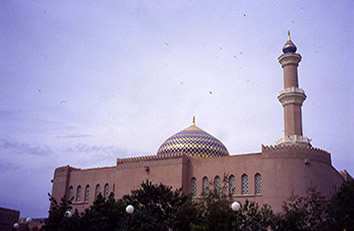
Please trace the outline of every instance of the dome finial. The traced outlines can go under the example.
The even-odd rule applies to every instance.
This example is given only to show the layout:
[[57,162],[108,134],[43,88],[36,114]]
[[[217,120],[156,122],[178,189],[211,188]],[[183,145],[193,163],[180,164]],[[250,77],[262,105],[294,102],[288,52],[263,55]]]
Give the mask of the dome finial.
[[193,125],[195,125],[195,116],[193,116],[192,121]]
[[284,54],[289,53],[296,53],[297,48],[296,47],[294,43],[292,41],[290,35],[290,30],[288,30],[288,37],[287,41],[283,47],[283,49],[282,49]]

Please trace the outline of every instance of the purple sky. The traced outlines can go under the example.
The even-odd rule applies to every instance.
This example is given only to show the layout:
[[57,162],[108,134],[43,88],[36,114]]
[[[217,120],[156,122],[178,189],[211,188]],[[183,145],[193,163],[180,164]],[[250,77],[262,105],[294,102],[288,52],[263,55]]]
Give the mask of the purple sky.
[[47,193],[51,191],[51,180],[56,167],[69,164],[81,168],[114,165],[117,157],[155,154],[159,146],[165,139],[191,124],[192,116],[196,116],[197,125],[220,139],[232,154],[255,152],[261,151],[261,144],[272,145],[283,135],[282,107],[276,97],[282,86],[282,69],[277,61],[289,29],[303,59],[299,67],[299,80],[308,97],[303,106],[303,134],[313,139],[312,145],[331,152],[333,165],[339,170],[346,169],[354,175],[354,67],[353,63],[354,19],[354,1],[334,1],[157,1],[41,1],[37,0],[17,1],[4,0],[0,2],[0,186],[0,206],[21,210],[21,216],[43,217],[47,215],[49,203]]

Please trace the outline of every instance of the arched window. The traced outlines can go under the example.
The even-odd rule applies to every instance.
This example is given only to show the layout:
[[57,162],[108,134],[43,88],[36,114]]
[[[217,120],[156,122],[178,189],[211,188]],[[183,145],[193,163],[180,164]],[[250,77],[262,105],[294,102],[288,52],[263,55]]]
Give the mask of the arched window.
[[208,178],[205,176],[202,181],[202,194],[205,195],[207,194],[208,187],[209,181],[208,183]]
[[81,188],[80,184],[77,188],[76,201],[79,202],[81,198]]
[[86,185],[85,192],[84,200],[86,203],[89,199],[89,189],[90,189],[89,185]]
[[99,194],[100,192],[100,186],[101,185],[97,184],[95,190],[95,197],[96,199]]
[[194,176],[191,180],[191,192],[192,196],[197,196],[197,180]]
[[217,175],[214,179],[214,189],[215,191],[219,196],[220,192],[220,186],[221,188],[220,177],[218,176]]
[[74,194],[73,190],[73,186],[71,186],[69,187],[68,200],[72,201],[73,199]]
[[109,192],[109,184],[107,183],[104,188],[104,198],[108,198]]
[[247,194],[248,194],[248,176],[245,174],[243,174],[241,178],[241,193],[242,195]]
[[230,175],[229,180],[229,195],[235,195],[236,190],[235,177],[234,175]]
[[256,175],[255,173],[255,194],[261,194],[262,192],[262,179],[261,174],[257,173]]

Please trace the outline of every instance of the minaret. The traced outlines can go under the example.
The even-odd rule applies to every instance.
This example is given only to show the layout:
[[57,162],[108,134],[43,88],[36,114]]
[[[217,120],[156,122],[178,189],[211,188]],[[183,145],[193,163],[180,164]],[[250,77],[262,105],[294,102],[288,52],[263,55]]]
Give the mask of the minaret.
[[290,32],[288,32],[288,40],[285,44],[283,48],[283,53],[278,59],[283,69],[284,85],[284,89],[279,93],[278,98],[283,106],[284,110],[284,138],[279,139],[276,145],[301,145],[310,146],[310,139],[303,136],[302,125],[302,114],[301,110],[302,104],[306,97],[305,93],[298,85],[298,76],[297,69],[298,65],[301,60],[301,55],[295,52],[297,49],[295,45],[291,40],[290,36]]

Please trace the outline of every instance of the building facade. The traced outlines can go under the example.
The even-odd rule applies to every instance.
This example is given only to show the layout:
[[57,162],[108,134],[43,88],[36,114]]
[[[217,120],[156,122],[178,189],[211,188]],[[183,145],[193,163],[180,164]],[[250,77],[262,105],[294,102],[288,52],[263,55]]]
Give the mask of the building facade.
[[306,97],[305,92],[299,87],[297,69],[302,57],[296,52],[297,48],[291,40],[289,33],[288,40],[283,48],[283,53],[278,59],[283,71],[284,89],[279,93],[278,98],[283,107],[284,113],[284,137],[278,140],[275,146],[261,146],[261,151],[257,153],[230,155],[224,145],[216,138],[196,126],[194,117],[192,125],[167,139],[159,148],[156,155],[117,159],[116,166],[87,169],[81,169],[68,166],[60,167],[55,170],[53,181],[52,196],[58,200],[64,196],[73,200],[73,208],[81,212],[92,204],[99,192],[106,198],[112,191],[116,198],[120,198],[135,189],[139,188],[142,181],[148,180],[154,183],[162,183],[177,188],[182,187],[184,193],[197,197],[206,192],[211,181],[216,190],[220,190],[223,179],[227,176],[228,192],[236,200],[242,202],[247,199],[262,204],[267,203],[276,211],[280,211],[283,203],[293,194],[304,195],[311,185],[315,185],[324,195],[331,196],[349,176],[338,172],[331,164],[331,157],[328,152],[311,146],[309,138],[303,136],[301,106]]

